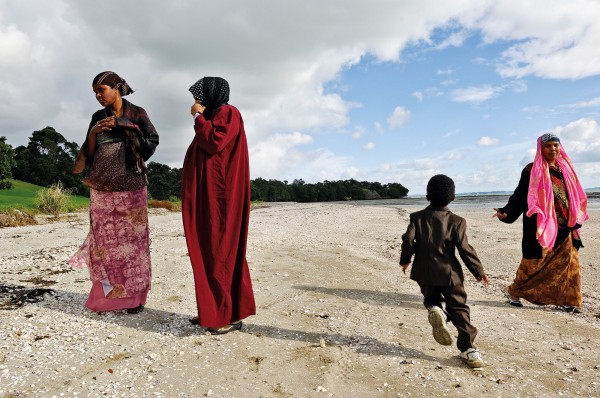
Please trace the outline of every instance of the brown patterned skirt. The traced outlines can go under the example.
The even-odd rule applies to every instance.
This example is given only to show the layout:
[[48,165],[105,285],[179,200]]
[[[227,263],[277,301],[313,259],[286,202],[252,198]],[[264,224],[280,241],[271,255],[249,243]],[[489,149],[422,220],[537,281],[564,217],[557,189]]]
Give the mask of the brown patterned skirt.
[[522,259],[513,282],[508,288],[510,295],[522,298],[534,304],[542,305],[577,306],[582,306],[581,279],[581,269],[577,249],[573,246],[571,233],[565,241],[552,251],[544,251],[542,259]]

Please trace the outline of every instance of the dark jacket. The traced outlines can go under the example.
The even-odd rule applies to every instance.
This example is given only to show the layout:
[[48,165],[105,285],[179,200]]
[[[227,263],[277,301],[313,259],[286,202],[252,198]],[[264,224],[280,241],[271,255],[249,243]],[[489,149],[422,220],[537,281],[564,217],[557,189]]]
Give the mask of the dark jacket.
[[485,272],[475,250],[468,242],[466,234],[466,220],[454,214],[446,207],[438,207],[431,205],[423,210],[410,214],[410,221],[406,233],[402,235],[400,265],[409,263],[414,253],[414,260],[411,271],[410,278],[421,284],[436,286],[446,286],[462,284],[464,277],[461,265],[455,254],[455,249],[458,249],[459,254],[465,265],[476,278],[484,276]]
[[504,207],[498,210],[507,215],[504,219],[499,220],[505,223],[514,223],[523,213],[522,257],[528,259],[537,259],[542,258],[542,248],[538,242],[536,237],[537,221],[537,215],[535,214],[530,217],[525,216],[528,207],[527,198],[531,170],[534,163],[529,163],[522,171],[518,185]]
[[[127,147],[134,149],[137,155],[146,162],[154,153],[159,143],[159,136],[155,128],[149,118],[145,110],[141,107],[135,105],[123,98],[123,113],[122,117],[116,119],[116,126],[109,134],[113,136],[120,137],[128,143]],[[106,108],[96,111],[92,116],[88,129],[86,139],[91,129],[98,121],[113,115],[110,106]],[[127,161],[135,162],[134,156],[130,156]],[[134,139],[129,145],[130,137]],[[88,163],[92,160],[88,158]],[[85,142],[82,148],[85,148]]]
[[[527,198],[531,171],[534,163],[529,163],[522,171],[518,185],[505,206],[498,210],[508,216],[499,220],[505,223],[514,223],[523,213],[522,257],[526,259],[538,259],[542,258],[542,247],[538,242],[536,234],[537,226],[537,215],[533,214],[531,217],[525,216],[528,208]],[[555,248],[563,242],[569,235],[570,229],[558,230],[557,238],[554,246]],[[573,242],[576,248],[582,247],[581,241],[574,238]],[[575,228],[581,227],[576,224]]]

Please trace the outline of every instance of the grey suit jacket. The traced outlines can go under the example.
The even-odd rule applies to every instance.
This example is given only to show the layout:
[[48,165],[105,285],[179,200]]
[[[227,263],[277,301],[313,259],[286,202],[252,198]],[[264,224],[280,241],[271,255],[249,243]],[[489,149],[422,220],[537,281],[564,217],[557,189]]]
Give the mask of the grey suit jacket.
[[421,284],[436,286],[446,286],[460,284],[465,280],[461,265],[455,254],[456,248],[465,265],[477,279],[486,274],[474,248],[468,242],[466,234],[466,220],[454,214],[446,207],[438,207],[431,205],[423,210],[410,214],[410,221],[406,233],[402,235],[402,240],[400,264],[408,264],[414,254],[414,260],[410,274],[410,278]]

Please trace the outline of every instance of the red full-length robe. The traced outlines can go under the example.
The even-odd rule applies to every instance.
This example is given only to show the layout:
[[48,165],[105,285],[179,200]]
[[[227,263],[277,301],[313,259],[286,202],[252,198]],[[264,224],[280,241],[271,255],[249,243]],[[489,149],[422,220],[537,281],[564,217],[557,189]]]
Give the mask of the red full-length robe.
[[185,156],[182,175],[182,215],[187,244],[194,275],[199,324],[204,327],[218,328],[255,314],[256,310],[246,254],[250,207],[250,182],[248,148],[242,117],[237,108],[227,104],[221,106],[208,121],[202,115],[196,116],[194,128],[196,135]]

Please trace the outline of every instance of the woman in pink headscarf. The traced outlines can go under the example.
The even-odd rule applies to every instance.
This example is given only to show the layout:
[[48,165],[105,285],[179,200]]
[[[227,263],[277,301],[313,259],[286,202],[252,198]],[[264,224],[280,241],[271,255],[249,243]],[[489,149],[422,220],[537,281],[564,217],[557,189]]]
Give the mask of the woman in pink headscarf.
[[506,294],[509,304],[522,308],[521,298],[538,305],[554,305],[568,312],[578,312],[582,303],[581,284],[581,270],[577,251],[582,246],[579,231],[584,221],[588,220],[587,207],[587,197],[578,179],[572,163],[561,145],[559,137],[551,132],[538,137],[535,160],[524,168],[518,185],[505,207],[497,209],[494,215],[502,222],[511,223],[518,219],[521,214],[525,213],[523,218],[522,259],[513,283],[508,287]]

